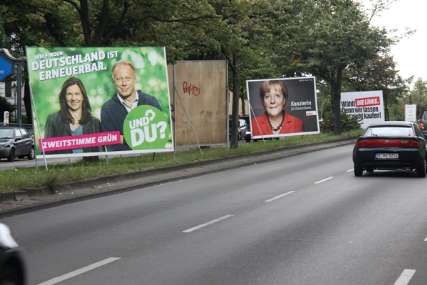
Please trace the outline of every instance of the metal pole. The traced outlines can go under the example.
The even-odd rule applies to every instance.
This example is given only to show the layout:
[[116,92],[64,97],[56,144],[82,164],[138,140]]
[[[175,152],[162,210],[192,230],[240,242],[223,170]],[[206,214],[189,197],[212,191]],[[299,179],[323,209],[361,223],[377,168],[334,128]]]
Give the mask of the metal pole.
[[21,112],[22,106],[21,100],[22,94],[21,95],[22,89],[22,74],[21,63],[17,62],[14,64],[16,65],[17,77],[16,93],[17,95],[17,107],[16,114],[18,122],[18,126],[21,127],[22,127],[22,116]]

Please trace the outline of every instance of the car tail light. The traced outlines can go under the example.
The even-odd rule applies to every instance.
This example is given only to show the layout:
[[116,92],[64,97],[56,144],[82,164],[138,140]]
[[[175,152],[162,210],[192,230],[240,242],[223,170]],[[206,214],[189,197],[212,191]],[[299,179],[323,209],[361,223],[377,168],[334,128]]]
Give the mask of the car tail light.
[[365,148],[386,147],[392,147],[411,148],[419,148],[420,146],[420,142],[414,139],[362,139],[357,141],[356,145],[360,148]]
[[421,121],[420,120],[418,124],[420,129],[423,130],[424,130],[425,125],[423,125],[425,124]]
[[409,139],[407,140],[400,140],[401,147],[414,148],[419,148],[421,144],[420,143],[419,141],[413,139]]

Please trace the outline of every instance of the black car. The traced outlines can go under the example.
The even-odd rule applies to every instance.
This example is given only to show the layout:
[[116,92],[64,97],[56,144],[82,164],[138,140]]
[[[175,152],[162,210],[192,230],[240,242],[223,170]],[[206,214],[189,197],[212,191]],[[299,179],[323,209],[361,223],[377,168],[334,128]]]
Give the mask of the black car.
[[416,123],[408,122],[383,122],[385,123],[374,124],[369,126],[364,134],[357,140],[353,150],[354,176],[362,176],[365,169],[370,174],[376,169],[408,169],[415,170],[418,177],[426,177],[426,142],[422,132]]
[[13,238],[8,227],[5,225],[0,223],[0,285],[26,285],[26,276],[25,265],[24,261],[17,244]]
[[249,116],[240,116],[239,119],[239,140],[245,140],[246,142],[250,142],[251,140],[251,132],[249,122]]
[[[239,141],[243,140],[247,142],[251,142],[251,132],[249,122],[249,116],[245,115],[240,115],[238,121],[237,130],[236,130],[238,138]],[[231,140],[232,128],[232,118],[230,114],[229,119],[229,140]]]
[[15,127],[0,127],[0,158],[6,158],[10,161],[14,161],[15,157],[26,157],[30,160],[34,158],[34,144],[33,137],[30,132],[23,128]]

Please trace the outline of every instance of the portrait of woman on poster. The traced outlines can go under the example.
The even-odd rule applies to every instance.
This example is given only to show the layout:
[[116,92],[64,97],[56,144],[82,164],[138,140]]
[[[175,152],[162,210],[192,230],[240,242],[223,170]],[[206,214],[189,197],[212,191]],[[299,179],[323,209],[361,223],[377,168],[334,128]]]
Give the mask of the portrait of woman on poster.
[[253,118],[251,122],[253,131],[253,136],[269,136],[293,133],[303,132],[303,121],[297,117],[286,112],[286,108],[288,104],[288,89],[282,80],[270,80],[262,82],[260,89],[260,96],[264,109],[264,113]]
[[[45,137],[57,137],[79,135],[100,132],[100,121],[91,114],[91,108],[85,87],[81,80],[74,77],[70,77],[63,84],[59,94],[60,111],[49,115],[45,127]],[[101,149],[97,147],[91,148],[66,150],[58,152],[50,152],[53,153],[70,153],[93,152],[101,151]]]

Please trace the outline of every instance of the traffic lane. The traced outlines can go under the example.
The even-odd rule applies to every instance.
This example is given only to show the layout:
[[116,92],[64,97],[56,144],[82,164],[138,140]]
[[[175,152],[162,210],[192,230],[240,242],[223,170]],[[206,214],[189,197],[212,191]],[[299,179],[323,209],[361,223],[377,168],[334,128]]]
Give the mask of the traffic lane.
[[[307,176],[313,175],[314,180],[335,173],[340,173],[348,166],[348,154],[345,150],[339,157],[339,162],[332,173],[332,166],[327,168],[322,165],[330,155],[326,152],[322,154],[311,155],[310,159],[301,156],[230,170],[154,186],[138,190],[109,196],[33,212],[5,219],[14,224],[14,229],[19,235],[22,231],[23,239],[27,236],[36,237],[40,234],[39,240],[48,241],[51,231],[61,232],[65,237],[72,235],[75,229],[85,224],[92,229],[109,222],[119,223],[138,218],[152,215],[176,208],[186,209],[190,206],[194,207],[200,204],[202,209],[208,209],[214,198],[224,203],[230,202],[235,203],[242,201],[243,205],[247,201],[263,199],[281,193],[282,190],[303,187],[308,183]],[[65,225],[74,229],[70,231],[55,230]],[[263,180],[268,181],[269,187],[263,187],[267,184]],[[104,219],[103,223],[99,223],[99,219]],[[217,207],[224,204],[217,203]],[[327,169],[326,174],[321,173]],[[194,203],[199,201],[205,203]],[[115,218],[110,220],[110,216]],[[236,198],[232,199],[235,194]]]
[[[92,283],[90,284],[94,284],[96,283]],[[97,284],[101,284],[103,283],[99,283]],[[112,284],[114,284],[113,282]],[[123,284],[123,283],[122,282],[122,284]]]
[[[150,261],[141,256],[139,263],[137,257],[123,267],[147,267],[148,279],[141,279],[152,284],[393,284],[404,268],[417,268],[422,272],[425,266],[425,245],[422,238],[427,230],[425,226],[426,213],[419,215],[419,211],[423,212],[426,197],[423,188],[404,194],[391,190],[380,189],[372,181],[363,187],[346,184],[338,178],[334,184],[299,192],[264,208],[238,215],[226,222],[196,233],[197,237],[190,237],[186,244],[180,244],[166,250],[164,255]],[[415,274],[411,284],[425,284],[422,274]],[[162,268],[153,272],[155,264],[163,264]],[[408,263],[407,256],[418,261]],[[392,204],[386,212],[380,209]],[[173,273],[167,276],[160,271]],[[337,188],[341,188],[340,198],[338,194]],[[164,261],[176,257],[168,263]],[[401,184],[401,180],[392,183]],[[312,195],[319,192],[320,196]]]
[[[79,222],[75,227],[66,227],[66,229],[53,230],[53,234],[47,235],[41,238],[36,236],[34,238],[35,240],[39,239],[42,244],[50,235],[53,239],[51,242],[55,243],[55,239],[59,239],[59,243],[57,247],[53,247],[51,251],[47,250],[47,256],[50,257],[53,264],[52,267],[55,267],[57,262],[62,259],[57,253],[63,253],[69,260],[73,254],[79,256],[72,262],[68,263],[64,261],[64,266],[63,270],[58,270],[54,273],[59,274],[68,270],[79,267],[85,264],[89,264],[104,257],[113,256],[119,256],[123,253],[130,252],[139,251],[141,255],[150,254],[158,248],[163,248],[164,245],[169,245],[175,237],[176,231],[169,232],[166,229],[176,224],[181,220],[186,220],[186,217],[180,218],[174,217],[179,215],[179,212],[190,212],[189,216],[196,216],[195,220],[200,222],[201,220],[206,221],[210,218],[214,218],[219,217],[223,209],[219,209],[217,214],[216,212],[208,215],[202,219],[200,215],[204,215],[213,204],[217,207],[230,199],[219,198],[215,199],[218,194],[217,190],[214,189],[213,194],[207,195],[206,202],[203,207],[195,209],[193,215],[191,212],[193,212],[192,208],[187,205],[193,206],[191,199],[185,199],[185,204],[181,198],[180,200],[183,208],[177,212],[173,210],[164,216],[152,216],[149,219],[147,216],[143,217],[139,220],[140,214],[139,212],[124,215],[124,216],[129,215],[131,222],[123,224],[123,221],[117,221],[117,226],[114,226],[114,222],[111,224],[107,224],[110,219],[115,220],[115,211],[112,211],[112,215],[108,215],[109,211],[105,211],[105,216],[102,220],[102,214],[98,215],[94,215],[94,220],[99,219],[99,225],[105,225],[97,228],[96,224],[91,224],[91,223],[84,225],[84,221],[82,221],[83,227],[78,227]],[[206,176],[198,177],[199,178],[190,179],[192,183],[187,184],[186,180],[179,182],[185,185],[179,189],[170,190],[172,189],[170,187],[159,191],[164,186],[159,186],[152,192],[147,189],[143,193],[152,193],[153,197],[158,197],[158,193],[162,193],[165,196],[160,195],[159,201],[165,200],[164,207],[157,210],[164,213],[167,208],[172,207],[177,201],[171,203],[173,204],[168,204],[168,195],[164,194],[165,193],[174,193],[178,197],[182,190],[185,194],[185,189],[196,183],[192,180],[206,178]],[[87,204],[86,206],[74,208],[71,212],[77,211],[77,213],[85,212],[89,209],[93,210],[97,208]],[[285,176],[283,181],[275,181],[272,188],[277,187],[277,190],[280,190],[282,184],[291,179]],[[135,197],[124,199],[123,204],[117,206],[119,213],[121,208],[126,208],[130,199],[132,202]],[[223,181],[224,178],[215,174],[212,179],[216,181]],[[62,235],[66,235],[68,229],[74,229],[69,231],[70,237],[67,243]],[[314,167],[313,172],[315,172],[317,178],[321,176],[319,172],[319,168]],[[100,204],[104,204],[101,208],[110,210],[111,208],[106,206],[109,204],[104,201]],[[53,215],[43,214],[39,219],[48,218]],[[307,183],[307,174],[311,173],[306,171],[304,177],[304,182]],[[64,216],[59,219],[66,225],[68,224],[67,220],[63,220]],[[260,192],[255,189],[253,191],[245,190],[245,193]],[[241,210],[244,212],[257,207],[256,206]],[[120,261],[110,266],[119,266],[123,260]],[[158,234],[159,229],[164,231],[163,240],[162,238],[162,234]],[[145,227],[150,224],[148,221],[153,221],[153,226]],[[95,231],[89,234],[84,234],[91,229]],[[79,203],[68,205],[74,207],[81,204]],[[110,241],[107,242],[103,241],[102,235],[103,236]],[[238,195],[237,200],[247,196]],[[111,205],[114,209],[114,204],[118,200],[114,200]],[[135,215],[139,219],[135,220],[131,216]],[[150,205],[148,204],[141,208],[145,209]],[[90,215],[82,215],[87,218],[90,219]],[[70,249],[70,252],[64,252],[64,249]],[[345,164],[348,163],[347,158],[344,158]],[[142,228],[142,224],[144,226],[144,230],[140,230],[137,228]],[[187,225],[189,226],[196,224],[192,222]],[[353,177],[349,173],[345,173],[349,177]],[[40,263],[41,267],[49,267]],[[226,207],[224,210],[232,209],[230,207]],[[368,181],[373,178],[369,178],[363,181]],[[199,183],[203,186],[203,180]],[[157,225],[157,221],[161,221],[161,223]],[[71,233],[76,230],[77,234]],[[322,183],[332,182],[330,180]],[[158,207],[154,205],[153,210]],[[149,235],[154,232],[157,232],[156,234]],[[283,167],[283,163],[278,165]],[[262,169],[266,169],[264,164]],[[310,170],[310,165],[306,167]],[[321,166],[321,170],[326,168]],[[65,214],[65,218],[67,218],[68,214]],[[50,227],[51,222],[47,223]],[[328,170],[332,168],[334,167],[328,167]],[[56,213],[60,216],[61,216],[61,213]],[[54,274],[50,274],[49,276],[54,276]],[[263,187],[262,191],[267,187]],[[121,225],[123,229],[119,229]],[[106,230],[102,230],[105,226]],[[43,257],[42,255],[38,255],[39,257]],[[41,258],[37,260],[45,260]],[[235,198],[233,203],[236,203]],[[139,199],[144,201],[146,199]],[[64,230],[66,233],[60,231]],[[173,182],[172,185],[176,186]],[[196,192],[199,193],[200,189]],[[264,174],[261,170],[261,174]],[[327,174],[331,174],[329,171]],[[219,193],[223,193],[220,190]],[[236,177],[232,175],[231,177]],[[315,185],[312,180],[313,185]],[[335,190],[331,188],[330,190]],[[146,214],[151,215],[146,212]]]
[[[415,209],[423,209],[423,202],[418,195],[419,188],[407,196],[393,190],[379,189],[377,184],[384,184],[380,178],[378,182],[371,181],[362,187],[349,183],[345,183],[346,179],[335,179],[328,182],[334,185],[316,184],[287,198],[243,213],[239,213],[225,221],[189,234],[178,235],[170,242],[148,253],[142,253],[137,248],[133,248],[116,263],[107,268],[71,279],[67,284],[245,284],[393,284],[405,266],[410,265],[405,261],[409,252],[423,254],[424,240],[419,238],[427,230],[424,224],[425,214],[420,216],[413,210],[406,210],[405,206]],[[393,205],[391,211],[381,211],[377,208],[385,205]],[[405,234],[401,235],[396,229],[403,229]],[[422,268],[425,263],[419,263],[418,268]],[[403,183],[396,180],[392,185]],[[340,186],[341,192],[336,191]]]
[[[249,208],[256,207],[259,202],[275,194],[269,192],[280,192],[292,180],[282,173],[291,172],[296,181],[297,166],[304,163],[305,157],[294,157],[286,160],[252,166],[176,182],[121,194],[48,209],[14,217],[8,219],[17,235],[18,241],[26,247],[30,261],[36,261],[32,266],[36,275],[51,276],[57,272],[64,272],[70,268],[77,268],[81,263],[88,264],[106,255],[102,251],[98,254],[99,248],[98,241],[100,236],[109,236],[110,244],[103,247],[109,249],[123,241],[127,244],[127,248],[137,247],[150,248],[157,244],[167,243],[171,233],[181,230],[181,225],[187,227],[209,220],[227,209]],[[300,175],[302,186],[306,185],[307,169],[314,167],[312,171],[318,175],[322,168],[321,164],[329,154],[316,153],[306,162],[304,175]],[[279,181],[266,190],[261,180],[266,177],[271,181]],[[347,150],[336,151],[346,165],[348,158]],[[320,162],[317,167],[312,163],[313,159]],[[67,261],[57,263],[57,260],[65,257]],[[43,260],[51,266],[46,266],[37,260]],[[80,256],[71,261],[73,255]],[[277,167],[291,168],[276,170]],[[144,236],[143,240],[134,237]]]

